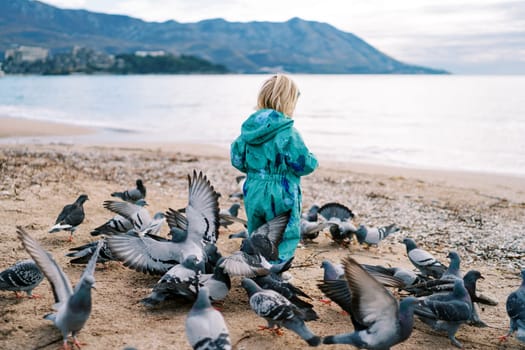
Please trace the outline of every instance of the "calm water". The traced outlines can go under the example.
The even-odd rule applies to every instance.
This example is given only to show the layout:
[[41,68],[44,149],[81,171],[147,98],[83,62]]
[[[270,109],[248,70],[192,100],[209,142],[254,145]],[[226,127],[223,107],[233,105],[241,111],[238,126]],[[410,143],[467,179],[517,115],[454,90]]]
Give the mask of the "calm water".
[[[300,87],[301,95],[294,119],[308,146],[317,154],[334,159],[425,168],[434,168],[505,173],[525,176],[525,76],[394,76],[342,75],[295,75],[294,79]],[[6,116],[58,121],[100,127],[105,131],[97,136],[75,137],[76,142],[99,140],[110,141],[163,142],[203,142],[227,147],[239,132],[240,124],[254,110],[257,92],[266,76],[250,75],[223,75],[219,76],[185,75],[181,76],[126,76],[6,77],[0,78],[0,116]],[[66,137],[59,140],[73,140]]]

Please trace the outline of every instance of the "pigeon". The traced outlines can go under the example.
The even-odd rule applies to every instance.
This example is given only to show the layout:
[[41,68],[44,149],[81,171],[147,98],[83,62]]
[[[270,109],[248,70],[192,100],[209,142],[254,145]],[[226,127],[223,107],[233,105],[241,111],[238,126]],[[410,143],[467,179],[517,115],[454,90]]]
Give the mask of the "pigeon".
[[304,321],[308,321],[315,320],[319,318],[317,314],[313,309],[313,305],[305,300],[301,299],[301,297],[306,298],[311,300],[312,298],[299,288],[288,281],[283,280],[282,277],[274,273],[271,273],[267,275],[254,277],[253,279],[261,288],[273,290],[286,297],[289,301],[300,309],[304,315]]
[[456,279],[462,279],[463,277],[460,270],[460,264],[461,260],[457,252],[451,250],[447,256],[450,260],[450,262],[449,266],[445,272],[443,274],[440,279],[444,280],[448,280],[452,281]]
[[405,238],[402,243],[406,245],[407,254],[409,259],[415,267],[419,269],[424,276],[431,276],[439,279],[443,274],[446,271],[447,267],[437,260],[428,252],[422,249],[418,248],[416,244],[413,240],[409,238]]
[[506,303],[506,307],[507,313],[510,319],[510,327],[508,333],[505,335],[500,337],[501,341],[505,340],[515,332],[517,332],[516,338],[522,342],[525,342],[525,269],[521,269],[521,274],[522,282],[519,288],[511,293],[508,297]]
[[163,301],[168,297],[172,296],[177,297],[177,296],[185,298],[189,300],[193,300],[193,293],[188,289],[192,282],[196,280],[196,275],[200,272],[198,265],[198,258],[194,255],[190,255],[182,261],[182,263],[174,266],[163,275],[153,288],[152,292],[145,298],[141,300],[141,303],[147,306],[153,306],[157,305]]
[[56,302],[54,306],[56,313],[49,314],[43,317],[52,321],[61,332],[63,337],[63,345],[64,349],[68,349],[67,337],[71,332],[73,339],[73,343],[80,348],[80,344],[77,338],[77,334],[83,327],[90,316],[92,304],[91,295],[91,290],[95,283],[94,272],[98,253],[102,246],[102,243],[98,243],[97,249],[85,269],[78,283],[73,289],[67,276],[48,252],[43,249],[38,242],[19,226],[17,228],[18,237],[22,242],[24,247],[50,282]]
[[[95,236],[107,233],[108,231],[113,232],[125,233],[133,228],[133,224],[130,220],[125,217],[121,215],[117,214],[113,218],[109,220],[105,223],[96,228],[91,231],[91,236]],[[146,202],[143,200],[139,200],[134,204],[141,205],[146,205]]]
[[358,348],[369,349],[387,349],[406,340],[412,333],[414,308],[419,302],[415,297],[407,297],[398,304],[390,292],[371,276],[351,257],[347,257],[344,261],[345,275],[352,299],[349,303],[352,307],[354,327],[355,332],[328,336],[323,339],[323,344],[349,344]]
[[340,264],[334,264],[330,261],[326,259],[325,258],[322,262],[321,267],[324,271],[323,280],[333,280],[344,279],[344,269],[342,265]]
[[209,290],[205,287],[199,288],[198,296],[186,318],[185,325],[187,339],[194,350],[214,349],[221,350],[228,350],[232,349],[229,333],[223,317],[219,311],[212,307],[209,298]]
[[192,176],[188,175],[189,189],[189,197],[186,209],[186,216],[179,212],[171,209],[165,214],[171,233],[171,240],[149,234],[143,236],[135,232],[129,232],[124,235],[115,235],[107,238],[110,249],[125,265],[140,272],[155,274],[163,274],[176,264],[181,262],[190,255],[195,255],[201,264],[205,264],[206,255],[204,251],[204,241],[214,244],[216,242],[219,223],[218,212],[218,196],[210,182],[202,172],[198,174],[194,171]]
[[61,230],[69,231],[70,233],[69,241],[72,241],[74,232],[77,228],[84,220],[85,216],[83,205],[86,200],[88,200],[88,196],[84,194],[81,194],[74,203],[64,206],[62,210],[58,216],[53,227],[52,226],[48,233],[53,233],[57,232]]
[[[451,344],[462,349],[462,344],[454,337],[461,324],[468,322],[472,317],[472,303],[468,292],[465,287],[462,279],[455,279],[454,284],[453,291],[448,293],[439,293],[420,298],[421,305],[421,309],[416,309],[416,313],[423,322],[431,326],[434,330],[441,331],[446,331],[451,342]],[[430,318],[418,314],[420,310],[434,315],[436,317]]]
[[259,286],[252,280],[248,278],[243,278],[241,284],[248,294],[250,307],[259,316],[267,320],[269,329],[274,329],[275,325],[279,328],[284,327],[293,331],[297,334],[311,346],[318,346],[321,341],[320,337],[316,335],[305,325],[303,313],[285,297],[274,290],[264,289]]
[[394,224],[386,226],[377,228],[370,228],[364,225],[359,225],[355,233],[356,238],[360,244],[375,245],[377,246],[379,243],[381,241],[391,234],[397,232],[401,229]]
[[320,215],[328,222],[332,224],[329,229],[332,239],[339,244],[346,244],[351,237],[351,236],[357,230],[355,226],[351,221],[354,216],[353,212],[345,206],[339,203],[332,202],[325,204],[319,208],[318,213]]
[[134,203],[139,200],[144,200],[146,196],[146,189],[141,179],[137,179],[136,182],[136,188],[126,190],[122,192],[113,192],[110,196],[120,198],[125,201]]
[[234,203],[227,209],[223,209],[219,211],[219,217],[220,221],[219,222],[220,226],[222,226],[226,228],[230,225],[234,223],[235,222],[229,218],[232,217],[237,217],[240,208],[240,204],[238,203]]
[[22,297],[19,292],[25,291],[29,298],[36,298],[39,296],[31,292],[39,285],[44,278],[44,275],[33,260],[27,259],[25,260],[17,261],[16,263],[0,273],[0,290],[12,291],[15,292],[17,299]]
[[78,247],[70,248],[71,253],[66,254],[67,257],[74,258],[69,261],[72,264],[87,264],[90,260],[93,255],[97,250],[99,242],[103,242],[96,262],[104,264],[110,261],[118,261],[118,259],[114,256],[109,247],[105,238],[88,243],[84,245]]

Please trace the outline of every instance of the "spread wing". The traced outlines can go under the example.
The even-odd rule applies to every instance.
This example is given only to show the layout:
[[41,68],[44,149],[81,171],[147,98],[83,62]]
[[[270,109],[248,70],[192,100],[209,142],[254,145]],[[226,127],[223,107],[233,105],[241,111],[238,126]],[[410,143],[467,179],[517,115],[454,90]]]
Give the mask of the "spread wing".
[[59,304],[66,302],[73,293],[73,290],[70,282],[67,276],[49,253],[42,248],[40,244],[21,227],[17,225],[17,233],[18,237],[22,242],[24,247],[50,282],[53,292],[57,309]]
[[218,196],[210,182],[202,172],[197,173],[194,171],[192,176],[188,175],[189,187],[189,200],[186,209],[186,216],[188,223],[187,227],[188,233],[188,238],[194,241],[199,241],[203,239],[212,243],[216,242],[218,236],[219,220],[219,209]]

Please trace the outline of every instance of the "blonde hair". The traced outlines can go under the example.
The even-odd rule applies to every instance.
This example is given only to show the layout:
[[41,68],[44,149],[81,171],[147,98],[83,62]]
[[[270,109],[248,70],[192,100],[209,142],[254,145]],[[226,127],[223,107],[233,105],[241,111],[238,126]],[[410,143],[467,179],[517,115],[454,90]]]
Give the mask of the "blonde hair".
[[299,91],[295,83],[289,77],[279,74],[273,76],[264,82],[258,96],[257,109],[273,109],[282,113],[290,117],[292,116],[299,96]]

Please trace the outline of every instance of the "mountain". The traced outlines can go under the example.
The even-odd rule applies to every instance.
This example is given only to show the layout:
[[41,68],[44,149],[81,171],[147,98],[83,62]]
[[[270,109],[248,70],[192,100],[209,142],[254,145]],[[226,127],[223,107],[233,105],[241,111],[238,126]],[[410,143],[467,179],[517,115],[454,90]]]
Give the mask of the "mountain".
[[69,10],[57,8],[38,1],[24,0],[1,0],[0,5],[0,53],[16,45],[39,46],[49,48],[53,52],[69,51],[73,46],[83,46],[114,54],[144,50],[164,50],[177,54],[197,56],[214,63],[225,65],[230,70],[242,73],[252,73],[274,71],[284,71],[294,73],[358,73],[375,74],[388,73],[417,74],[442,74],[446,71],[406,64],[389,57],[353,34],[341,31],[328,24],[294,18],[286,22],[229,22],[222,19],[213,19],[192,23],[182,23],[175,21],[159,22],[148,22],[127,16],[103,14],[82,10]]

